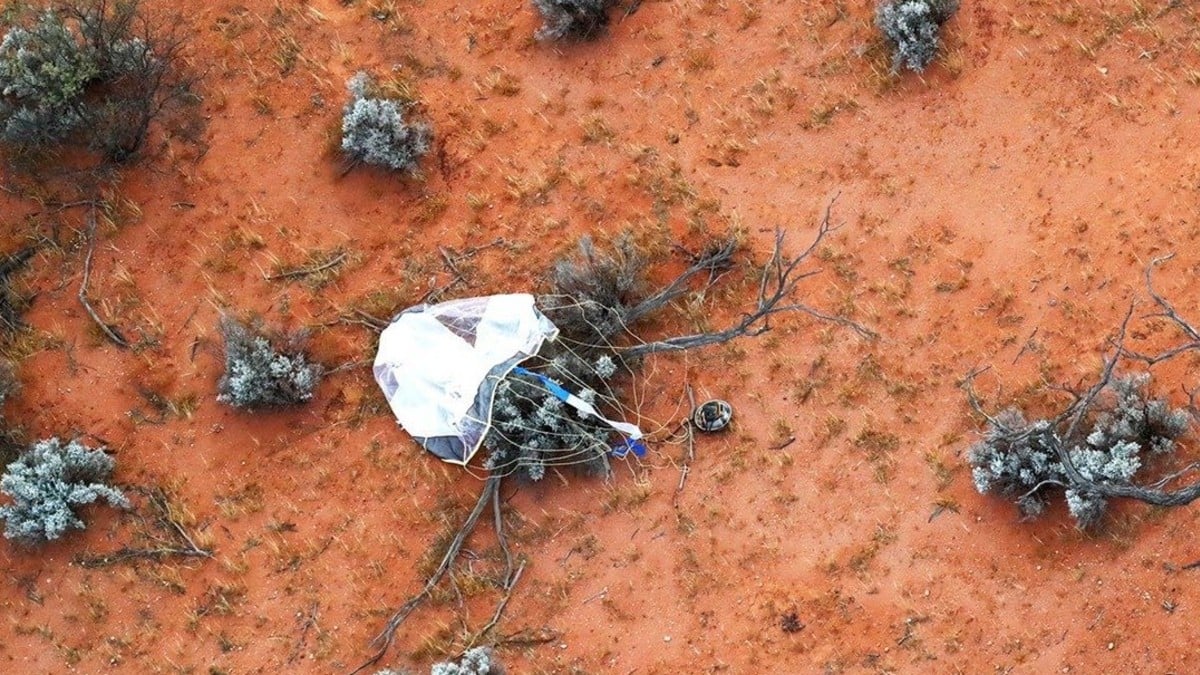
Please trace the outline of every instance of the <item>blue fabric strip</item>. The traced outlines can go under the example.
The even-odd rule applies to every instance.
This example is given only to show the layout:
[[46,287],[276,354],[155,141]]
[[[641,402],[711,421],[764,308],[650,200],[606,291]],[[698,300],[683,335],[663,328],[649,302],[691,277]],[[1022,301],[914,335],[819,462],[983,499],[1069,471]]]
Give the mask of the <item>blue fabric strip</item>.
[[[539,381],[554,397],[566,402],[571,395],[566,389],[546,376],[518,366],[511,371],[520,375],[531,377]],[[639,440],[624,438],[620,443],[616,444],[611,448],[610,453],[617,458],[624,458],[630,451],[638,458],[645,457],[647,450],[643,442]]]

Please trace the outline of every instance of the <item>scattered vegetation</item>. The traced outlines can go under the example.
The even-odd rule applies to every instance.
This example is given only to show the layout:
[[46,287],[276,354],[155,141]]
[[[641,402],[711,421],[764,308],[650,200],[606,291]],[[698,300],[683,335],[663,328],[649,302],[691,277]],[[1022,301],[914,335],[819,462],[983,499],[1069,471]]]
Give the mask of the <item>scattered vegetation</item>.
[[1149,397],[1148,388],[1151,378],[1148,373],[1115,378],[1103,388],[1097,400],[1089,410],[1075,439],[1064,443],[1066,419],[1041,419],[1029,422],[1021,411],[1010,408],[989,419],[984,438],[971,448],[969,455],[975,487],[983,494],[998,494],[1014,499],[1023,516],[1034,517],[1042,514],[1054,490],[1061,490],[1071,514],[1083,529],[1098,524],[1105,511],[1107,500],[1103,494],[1072,482],[1059,453],[1064,451],[1080,475],[1090,482],[1128,485],[1150,457],[1167,455],[1175,450],[1177,440],[1189,430],[1190,416],[1186,410],[1171,407],[1167,401]]
[[1188,408],[1173,408],[1167,400],[1155,397],[1149,392],[1150,374],[1116,376],[1116,368],[1122,360],[1134,360],[1149,366],[1200,350],[1200,330],[1179,315],[1172,304],[1154,290],[1151,274],[1165,258],[1153,261],[1145,273],[1146,286],[1159,312],[1150,315],[1169,324],[1186,338],[1183,343],[1156,354],[1143,354],[1126,348],[1125,341],[1133,307],[1126,314],[1095,382],[1082,391],[1059,387],[1072,401],[1057,414],[1030,422],[1020,410],[1008,409],[994,416],[985,411],[972,386],[979,371],[970,372],[963,383],[972,409],[988,422],[984,437],[969,452],[975,485],[980,492],[1000,494],[1015,500],[1023,515],[1031,517],[1042,513],[1053,490],[1062,490],[1070,513],[1083,529],[1099,524],[1111,498],[1131,499],[1158,506],[1181,506],[1200,498],[1200,480],[1172,488],[1200,465],[1195,462],[1148,482],[1133,481],[1152,460],[1164,461],[1175,453],[1178,441],[1190,432],[1196,389],[1189,393]]
[[103,500],[113,507],[128,508],[129,504],[122,492],[106,484],[115,466],[115,460],[100,449],[92,450],[75,440],[64,444],[55,438],[36,443],[8,466],[0,482],[0,491],[12,498],[11,505],[0,506],[0,517],[6,520],[5,537],[26,545],[33,546],[58,539],[69,529],[85,529],[85,523],[75,512],[75,507]]
[[240,408],[249,409],[295,405],[310,401],[323,373],[321,366],[309,362],[304,352],[305,333],[299,332],[284,336],[268,336],[258,320],[247,325],[226,314],[220,320],[220,331],[224,339],[226,368],[218,386],[218,401]]
[[609,23],[608,10],[616,4],[616,0],[532,0],[533,5],[542,17],[543,24],[536,33],[536,39],[550,41],[570,39],[581,40],[589,40],[598,36]]
[[893,72],[899,72],[902,66],[916,72],[923,72],[936,56],[939,40],[940,27],[958,10],[958,0],[885,0],[876,10],[876,24],[893,48]]
[[420,158],[430,150],[433,132],[426,123],[405,121],[406,105],[397,99],[383,97],[366,73],[359,72],[346,83],[351,96],[343,112],[341,148],[352,164],[361,163],[376,165],[411,174],[418,172]]
[[150,20],[142,10],[139,0],[66,0],[36,14],[27,10],[0,40],[0,142],[19,152],[52,150],[63,147],[85,148],[109,162],[124,162],[135,156],[143,145],[152,124],[173,104],[189,96],[196,78],[183,68],[184,33],[176,26],[165,26]]

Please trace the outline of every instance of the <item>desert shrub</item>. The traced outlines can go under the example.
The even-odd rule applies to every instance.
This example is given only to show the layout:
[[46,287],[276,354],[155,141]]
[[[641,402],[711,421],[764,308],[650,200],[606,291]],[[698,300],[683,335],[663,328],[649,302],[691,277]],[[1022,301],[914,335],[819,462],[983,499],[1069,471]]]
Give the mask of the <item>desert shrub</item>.
[[922,72],[934,59],[938,47],[940,26],[958,10],[958,0],[885,0],[876,10],[876,24],[893,48],[892,71],[897,72],[904,66],[916,72]]
[[310,401],[323,373],[322,368],[316,364],[309,363],[303,349],[304,333],[296,333],[289,336],[269,336],[257,320],[247,325],[228,315],[221,317],[220,330],[224,340],[226,369],[218,385],[218,401],[240,408],[250,409],[294,405]]
[[380,97],[367,74],[359,72],[347,82],[351,97],[344,109],[342,127],[342,150],[351,161],[382,166],[395,170],[416,174],[420,158],[429,151],[433,134],[427,124],[405,121],[405,106],[401,101]]
[[63,444],[56,437],[35,444],[7,467],[6,473],[0,480],[0,491],[12,498],[12,504],[0,507],[0,516],[6,520],[5,537],[27,545],[34,545],[58,539],[70,528],[84,529],[85,525],[75,512],[73,507],[93,503],[101,498],[113,507],[128,508],[129,504],[120,491],[106,484],[115,466],[115,461],[101,449],[92,450],[76,441]]
[[[619,374],[629,372],[629,364],[621,357],[616,343],[629,328],[629,314],[647,287],[647,259],[628,236],[618,236],[606,250],[598,250],[590,238],[582,237],[575,253],[559,259],[552,269],[549,292],[538,299],[538,305],[560,330],[559,339],[543,346],[540,353],[522,365],[560,384],[598,409],[612,408],[619,398],[613,388]],[[607,474],[613,429],[603,422],[569,408],[534,377],[512,373],[497,385],[492,408],[492,426],[483,443],[490,452],[485,466],[492,471],[531,480],[540,480],[548,467],[572,465],[591,473]]]
[[[609,470],[608,457],[613,429],[601,421],[578,412],[555,396],[538,379],[513,373],[499,382],[495,391],[492,410],[492,425],[483,443],[490,452],[484,466],[491,472],[537,481],[544,477],[547,468],[555,466],[576,466],[593,473],[606,474]],[[607,355],[588,361],[563,350],[550,357],[540,356],[524,365],[566,386],[575,395],[600,409],[612,400],[610,384],[618,370],[615,358]]]
[[[540,353],[522,364],[524,368],[559,384],[600,411],[622,418],[621,384],[638,369],[640,360],[625,349],[638,338],[632,331],[643,321],[666,309],[683,294],[692,291],[688,281],[707,274],[709,281],[729,267],[737,246],[735,238],[722,238],[691,257],[688,268],[668,284],[656,288],[650,281],[650,256],[638,247],[629,235],[619,235],[602,250],[587,236],[581,239],[575,252],[559,259],[551,270],[548,292],[537,299],[538,306],[559,329],[559,338],[542,346]],[[548,467],[572,465],[591,473],[608,474],[610,453],[617,444],[615,432],[607,423],[567,406],[535,376],[514,372],[497,384],[492,407],[492,425],[483,442],[489,453],[485,466],[496,473],[534,480],[542,479]]]
[[551,280],[551,293],[559,299],[548,298],[541,303],[560,330],[584,349],[603,353],[611,348],[612,339],[627,329],[630,323],[629,315],[648,285],[647,256],[637,248],[630,236],[623,234],[616,238],[608,251],[598,251],[590,237],[581,237],[576,255],[560,258],[554,265]]
[[544,23],[536,33],[537,39],[546,41],[569,39],[587,40],[598,36],[609,22],[608,9],[616,4],[616,0],[532,0],[532,4],[541,16]]
[[0,142],[19,150],[79,146],[98,153],[107,161],[124,161],[135,155],[142,146],[152,121],[161,116],[169,104],[189,94],[193,78],[183,73],[181,62],[183,39],[178,29],[155,26],[142,14],[139,0],[68,0],[14,24],[0,41]]
[[495,659],[491,649],[484,647],[476,647],[465,652],[457,663],[452,662],[438,663],[432,666],[430,675],[504,675],[504,669]]
[[990,421],[982,439],[971,448],[968,456],[975,486],[980,493],[1001,495],[1014,499],[1024,517],[1033,517],[1043,513],[1055,489],[1062,490],[1070,513],[1083,528],[1098,524],[1106,509],[1107,499],[1087,486],[1074,484],[1061,463],[1058,448],[1067,446],[1071,462],[1087,482],[1129,485],[1148,456],[1167,455],[1175,450],[1177,440],[1190,430],[1190,417],[1185,410],[1171,408],[1167,401],[1151,398],[1147,391],[1151,376],[1143,374],[1117,378],[1108,383],[1075,439],[1063,439],[1063,420],[1042,419],[1029,422],[1020,411],[1009,409],[997,415]]

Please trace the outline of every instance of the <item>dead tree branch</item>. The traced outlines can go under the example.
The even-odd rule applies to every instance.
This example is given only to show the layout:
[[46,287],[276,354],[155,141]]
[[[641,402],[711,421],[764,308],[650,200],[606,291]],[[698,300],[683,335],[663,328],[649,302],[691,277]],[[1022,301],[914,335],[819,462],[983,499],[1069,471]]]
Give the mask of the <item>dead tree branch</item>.
[[1198,330],[1180,316],[1172,303],[1158,293],[1154,287],[1152,275],[1155,267],[1173,258],[1175,254],[1171,254],[1154,259],[1147,267],[1144,274],[1148,293],[1160,311],[1148,316],[1167,319],[1173,325],[1187,338],[1186,342],[1154,355],[1147,355],[1127,350],[1123,352],[1125,356],[1145,363],[1149,366],[1165,361],[1186,352],[1200,349],[1200,330]]
[[198,545],[172,510],[170,497],[162,488],[139,489],[146,497],[150,512],[151,531],[155,528],[166,531],[166,537],[147,532],[142,535],[152,540],[153,546],[126,546],[110,553],[92,556],[82,556],[75,559],[74,563],[86,568],[98,568],[136,560],[161,560],[173,557],[213,558],[213,552]]
[[503,588],[504,594],[490,620],[478,631],[471,637],[463,651],[463,653],[475,646],[497,626],[511,598],[513,591],[521,576],[526,566],[526,562],[522,561],[518,567],[506,578]]
[[448,546],[438,566],[418,593],[408,599],[390,618],[382,631],[370,643],[377,649],[368,660],[352,671],[350,675],[354,675],[378,663],[394,643],[396,632],[400,626],[415,609],[432,594],[436,587],[451,568],[458,556],[466,540],[473,531],[481,515],[487,506],[495,499],[502,477],[497,474],[489,477],[474,507]]
[[77,295],[79,301],[89,316],[108,340],[120,347],[128,349],[132,346],[118,330],[103,320],[92,306],[87,296],[87,291],[95,248],[95,242],[97,222],[96,217],[96,205],[94,201],[88,211],[85,236],[86,240],[86,251],[82,279]]
[[[791,301],[801,281],[815,275],[818,271],[801,271],[801,266],[809,259],[826,236],[838,229],[831,221],[832,201],[825,212],[815,238],[805,250],[793,257],[786,257],[783,251],[785,236],[783,229],[777,229],[772,253],[760,276],[757,300],[754,310],[746,314],[735,324],[723,330],[673,337],[632,346],[619,350],[623,357],[634,359],[661,352],[684,350],[724,343],[742,336],[757,336],[770,330],[770,318],[776,314],[797,312],[852,329],[863,338],[874,338],[878,335],[866,326],[847,318],[829,314],[804,303]],[[628,325],[630,316],[637,318],[636,310],[650,305],[651,300],[655,300],[654,308],[662,305],[662,297],[672,299],[682,293],[690,276],[712,269],[712,261],[701,261],[709,265],[698,267],[696,263],[662,292],[634,307],[625,318]]]
[[314,266],[306,267],[301,267],[283,271],[270,275],[264,274],[264,279],[269,280],[279,280],[304,277],[319,274],[327,270],[331,269],[344,262],[348,257],[348,251],[342,250],[325,263]]

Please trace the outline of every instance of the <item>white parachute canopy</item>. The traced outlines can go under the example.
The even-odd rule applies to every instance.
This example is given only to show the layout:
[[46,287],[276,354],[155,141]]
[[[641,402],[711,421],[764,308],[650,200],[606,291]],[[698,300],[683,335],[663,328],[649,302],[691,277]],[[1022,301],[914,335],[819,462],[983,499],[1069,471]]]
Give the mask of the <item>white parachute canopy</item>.
[[466,464],[479,448],[488,429],[496,386],[516,365],[537,353],[545,341],[557,338],[558,328],[536,308],[532,294],[510,294],[455,300],[433,305],[420,305],[404,311],[383,331],[374,365],[374,375],[399,423],[426,449],[449,463]]
[[517,368],[521,362],[536,354],[545,342],[557,339],[559,329],[536,307],[533,295],[512,294],[455,300],[433,305],[421,305],[402,311],[382,333],[374,365],[374,375],[399,423],[425,448],[446,462],[466,465],[483,442],[491,423],[491,411],[498,383],[514,371],[542,383],[546,391],[584,415],[595,417],[626,437],[626,441],[613,450],[619,457],[629,450],[640,457],[645,451],[637,425],[606,419],[591,405],[544,375]]

